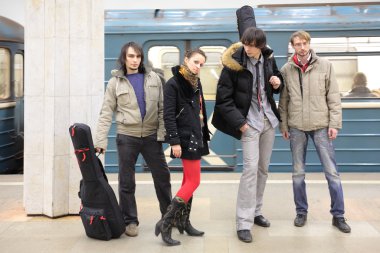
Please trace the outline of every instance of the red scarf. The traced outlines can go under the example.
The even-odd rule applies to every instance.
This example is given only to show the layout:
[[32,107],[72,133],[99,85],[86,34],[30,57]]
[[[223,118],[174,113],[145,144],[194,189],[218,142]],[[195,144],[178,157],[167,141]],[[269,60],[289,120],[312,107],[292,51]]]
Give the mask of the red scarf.
[[306,70],[309,65],[309,61],[310,62],[309,60],[305,65],[302,65],[301,61],[300,63],[296,55],[293,56],[293,62],[294,60],[295,64],[301,68],[302,72],[305,72]]

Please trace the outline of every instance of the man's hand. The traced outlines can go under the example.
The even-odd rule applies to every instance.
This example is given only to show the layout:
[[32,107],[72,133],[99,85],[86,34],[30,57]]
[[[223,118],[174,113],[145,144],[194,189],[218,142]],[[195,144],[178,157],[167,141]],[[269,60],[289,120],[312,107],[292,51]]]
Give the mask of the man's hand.
[[271,76],[269,80],[270,84],[272,85],[273,89],[278,89],[281,83],[281,80],[276,76]]
[[283,131],[282,133],[283,139],[288,140],[289,140],[289,132],[287,131]]
[[104,154],[105,150],[105,149],[97,147],[95,147],[95,149],[96,153],[103,154]]
[[328,135],[329,139],[333,140],[337,138],[338,130],[333,128],[329,128],[328,131]]
[[241,128],[240,126],[240,130],[243,134],[249,127],[247,123],[246,122]]

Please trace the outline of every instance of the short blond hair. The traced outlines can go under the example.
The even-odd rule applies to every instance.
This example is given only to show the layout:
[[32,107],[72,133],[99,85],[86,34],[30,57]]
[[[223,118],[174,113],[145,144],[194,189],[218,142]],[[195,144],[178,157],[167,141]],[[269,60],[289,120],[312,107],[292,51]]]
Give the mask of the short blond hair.
[[305,39],[309,44],[311,40],[311,37],[309,33],[305,31],[301,30],[296,32],[295,32],[291,35],[290,40],[291,45],[294,45],[294,38],[297,37],[301,39]]

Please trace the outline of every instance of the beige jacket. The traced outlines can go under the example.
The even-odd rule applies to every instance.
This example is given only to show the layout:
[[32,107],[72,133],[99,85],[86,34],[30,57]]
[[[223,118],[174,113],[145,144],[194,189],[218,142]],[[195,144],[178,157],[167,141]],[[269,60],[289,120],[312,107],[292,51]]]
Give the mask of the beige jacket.
[[338,86],[333,69],[332,64],[328,61],[317,56],[313,50],[311,50],[312,56],[312,61],[304,73],[301,73],[303,88],[303,96],[301,95],[300,80],[299,74],[300,68],[293,62],[293,55],[286,64],[282,67],[281,71],[285,84],[280,96],[279,106],[279,110],[282,121],[280,125],[281,132],[290,130],[288,128],[296,128],[303,131],[311,131],[327,127],[330,128],[341,129],[342,125],[342,117],[341,100]]
[[117,133],[137,137],[145,137],[157,133],[157,141],[164,141],[165,132],[163,118],[163,94],[161,81],[157,74],[151,71],[144,75],[144,85],[146,108],[146,114],[143,121],[142,120],[136,96],[133,87],[120,70],[113,70],[111,73],[113,77],[109,80],[104,97],[104,99],[98,122],[95,143],[95,147],[106,149],[107,145],[107,137],[112,121],[112,117],[114,113],[117,126]]

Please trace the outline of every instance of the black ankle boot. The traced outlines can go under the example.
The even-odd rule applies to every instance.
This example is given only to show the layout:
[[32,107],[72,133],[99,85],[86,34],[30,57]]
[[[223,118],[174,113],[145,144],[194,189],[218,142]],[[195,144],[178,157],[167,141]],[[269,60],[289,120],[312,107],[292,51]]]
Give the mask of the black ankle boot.
[[[192,202],[193,197],[191,197],[188,202],[186,206],[185,212],[182,218],[185,221],[183,222],[182,222],[184,229],[188,235],[193,236],[203,236],[204,234],[204,232],[198,230],[193,227],[189,219],[191,210]],[[180,231],[181,235],[183,232]]]
[[155,231],[155,235],[157,236],[161,233],[162,240],[169,246],[171,246],[180,245],[180,241],[174,240],[171,237],[172,228],[180,219],[185,208],[185,203],[181,198],[177,197],[175,197],[172,201],[162,219],[156,224]]

